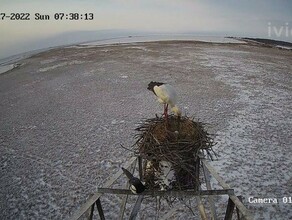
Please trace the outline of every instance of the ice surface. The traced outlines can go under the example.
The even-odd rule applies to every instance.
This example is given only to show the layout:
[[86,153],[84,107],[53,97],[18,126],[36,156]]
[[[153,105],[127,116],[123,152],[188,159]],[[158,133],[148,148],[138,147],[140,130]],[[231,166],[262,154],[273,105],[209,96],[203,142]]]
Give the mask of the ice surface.
[[[183,42],[149,42],[110,46],[74,47],[51,50],[21,61],[22,65],[6,74],[0,75],[0,121],[0,147],[1,181],[0,194],[1,218],[6,219],[66,219],[75,211],[109,178],[129,159],[132,153],[122,148],[120,144],[129,148],[135,141],[134,137],[136,125],[143,119],[163,113],[163,106],[159,104],[153,94],[146,89],[150,81],[161,81],[171,83],[178,91],[178,104],[185,113],[209,124],[207,129],[216,135],[217,144],[215,149],[221,156],[211,163],[228,184],[235,189],[236,194],[244,196],[244,202],[257,219],[288,219],[292,217],[290,204],[248,204],[248,196],[281,198],[292,194],[291,129],[291,73],[292,67],[290,51],[239,44],[215,44]],[[106,214],[109,219],[117,219],[121,196],[103,196],[102,200]],[[155,198],[148,198],[142,206],[141,218],[155,218]],[[189,219],[194,217],[183,202],[176,202],[179,210],[173,219]],[[219,215],[224,215],[227,199],[223,197],[216,200]],[[165,200],[161,206],[161,213],[167,213],[170,208]],[[121,187],[127,180],[122,179],[116,184]],[[127,205],[126,215],[129,215],[131,205]],[[129,204],[133,203],[134,198],[129,198]],[[216,183],[212,178],[212,185],[216,188]]]
[[275,47],[282,49],[292,50],[292,47],[286,46],[278,45]]
[[15,65],[12,64],[8,65],[0,66],[0,74],[2,74],[8,71],[13,69],[15,67],[13,66]]
[[[44,72],[55,69],[61,67],[69,65],[76,65],[84,63],[86,61],[73,60],[75,61],[65,62],[59,63],[55,65],[50,66],[42,68],[41,68],[37,71],[41,72]],[[55,61],[56,60],[51,61],[50,59],[49,61],[45,61],[41,64],[50,64],[50,63]]]
[[[79,47],[82,46],[91,46],[96,45],[115,44],[132,43],[143,42],[164,41],[174,40],[178,40],[183,41],[181,40],[198,41],[204,42],[219,43],[245,43],[241,41],[234,39],[224,37],[212,36],[199,36],[188,34],[178,34],[168,35],[156,34],[158,35],[138,36],[133,36],[116,38],[108,39],[101,40],[93,42],[81,44]],[[145,50],[147,48],[140,47],[139,49]]]

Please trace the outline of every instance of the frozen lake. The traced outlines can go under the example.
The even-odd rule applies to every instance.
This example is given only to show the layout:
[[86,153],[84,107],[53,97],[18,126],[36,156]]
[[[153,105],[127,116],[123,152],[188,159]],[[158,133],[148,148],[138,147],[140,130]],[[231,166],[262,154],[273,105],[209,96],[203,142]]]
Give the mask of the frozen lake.
[[[189,34],[170,34],[166,35],[160,34],[155,35],[139,35],[127,36],[116,36],[108,37],[84,43],[76,44],[78,43],[73,43],[70,47],[78,47],[75,45],[88,46],[115,44],[129,43],[142,42],[162,41],[175,40],[190,40],[206,42],[229,43],[245,43],[237,40],[224,37],[212,36],[200,36]],[[0,59],[0,68],[3,66],[7,66],[16,62],[23,59],[38,53],[55,48],[62,47],[64,46],[54,46],[56,47],[51,47],[40,49],[35,50],[26,52]],[[2,70],[6,68],[8,67],[3,67]]]
[[[121,148],[120,144],[129,147],[135,142],[134,135],[137,124],[143,119],[162,113],[162,107],[147,89],[147,85],[151,80],[167,82],[175,87],[179,95],[179,105],[185,113],[209,124],[208,130],[216,136],[217,143],[215,150],[221,156],[211,163],[226,182],[235,189],[236,194],[244,196],[244,203],[258,219],[292,219],[291,204],[281,203],[283,197],[292,195],[291,108],[291,87],[292,51],[241,44],[204,43],[185,41],[165,41],[158,42],[135,43],[115,45],[100,45],[92,43],[53,49],[19,61],[20,66],[0,76],[1,121],[0,126],[1,175],[0,188],[0,196],[1,218],[6,219],[66,219],[115,172],[130,158],[129,152]],[[107,219],[117,219],[120,197],[105,197],[103,201]],[[256,204],[247,202],[249,197],[270,198],[277,198],[280,202],[276,204]],[[192,213],[185,206],[173,219],[192,219]],[[139,218],[153,218],[151,209],[145,204]],[[218,199],[218,213],[221,217],[225,211],[225,201]]]
[[117,38],[107,39],[81,44],[82,45],[88,45],[86,46],[93,45],[100,45],[122,43],[129,43],[144,42],[165,41],[177,40],[178,41],[197,41],[213,43],[244,43],[242,42],[237,40],[224,37],[212,36],[197,36],[189,34],[183,34],[185,35],[178,34],[176,35],[158,35],[138,36],[129,36]]

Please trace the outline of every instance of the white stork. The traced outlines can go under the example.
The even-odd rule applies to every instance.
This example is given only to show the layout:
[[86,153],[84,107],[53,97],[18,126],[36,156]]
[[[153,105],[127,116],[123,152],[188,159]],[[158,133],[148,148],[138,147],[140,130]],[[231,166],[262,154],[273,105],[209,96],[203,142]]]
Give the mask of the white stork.
[[174,112],[175,115],[179,116],[181,115],[181,111],[180,110],[177,106],[176,103],[177,95],[175,90],[171,85],[164,83],[159,82],[155,82],[151,81],[148,85],[148,87],[147,89],[153,92],[157,97],[159,102],[163,104],[164,104],[164,112],[163,114],[167,119],[168,115],[168,106],[170,106],[171,107],[171,111]]

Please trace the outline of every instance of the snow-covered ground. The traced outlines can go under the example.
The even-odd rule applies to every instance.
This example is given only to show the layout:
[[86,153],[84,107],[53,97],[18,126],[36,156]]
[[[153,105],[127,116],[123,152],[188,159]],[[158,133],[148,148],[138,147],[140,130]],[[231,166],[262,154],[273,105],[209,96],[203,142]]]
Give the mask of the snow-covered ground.
[[[156,98],[146,89],[148,83],[152,80],[168,82],[176,87],[180,98],[179,104],[185,113],[210,124],[207,129],[216,135],[217,144],[214,148],[221,156],[211,163],[228,184],[235,189],[236,194],[244,196],[244,202],[257,219],[292,219],[291,204],[283,204],[282,198],[292,196],[291,107],[291,87],[292,55],[291,51],[253,46],[246,44],[228,44],[185,42],[148,42],[121,45],[69,47],[51,50],[23,60],[22,65],[6,74],[0,75],[0,135],[1,174],[0,189],[0,210],[2,219],[66,219],[72,214],[113,174],[129,159],[130,154],[119,145],[130,147],[134,142],[134,129],[143,118],[155,117],[155,113],[162,113],[162,106],[156,102]],[[109,196],[102,198],[107,218],[115,219],[118,213],[120,197]],[[247,202],[249,197],[268,198],[278,198],[279,204],[256,204]],[[144,219],[154,218],[150,202],[145,204],[139,218]],[[183,206],[179,213],[171,219],[185,219],[192,217],[191,211]],[[226,200],[218,199],[219,212],[222,216],[226,207]],[[217,184],[213,179],[213,187]]]

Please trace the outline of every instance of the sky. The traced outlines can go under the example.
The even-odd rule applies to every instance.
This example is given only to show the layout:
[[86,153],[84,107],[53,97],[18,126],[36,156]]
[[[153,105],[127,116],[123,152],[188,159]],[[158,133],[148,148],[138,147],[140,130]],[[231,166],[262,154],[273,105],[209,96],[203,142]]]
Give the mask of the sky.
[[[94,37],[99,38],[98,34],[105,30],[125,30],[141,32],[158,33],[189,33],[235,36],[258,37],[276,39],[292,42],[292,1],[288,0],[213,0],[25,0],[0,0],[0,58],[16,53],[48,46],[52,46],[68,42],[67,36],[76,34],[75,35],[79,34],[83,31],[87,31],[89,39],[83,34],[84,41],[92,40],[93,36],[89,36],[90,34],[94,33]],[[89,13],[93,13],[93,20],[55,20],[54,13],[63,13],[67,14],[72,12],[82,14]],[[1,13],[9,14],[18,12],[30,13],[30,20],[19,20],[1,19]],[[38,13],[50,16],[49,20],[35,20],[35,13]]]

